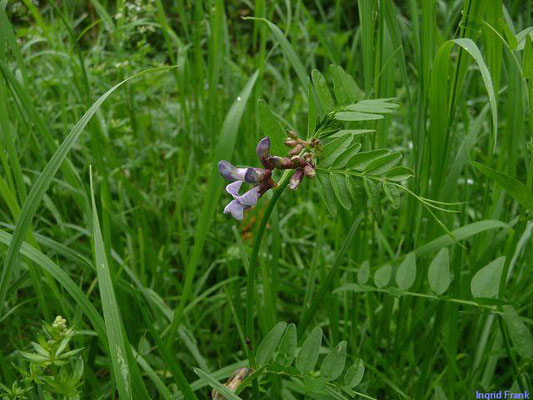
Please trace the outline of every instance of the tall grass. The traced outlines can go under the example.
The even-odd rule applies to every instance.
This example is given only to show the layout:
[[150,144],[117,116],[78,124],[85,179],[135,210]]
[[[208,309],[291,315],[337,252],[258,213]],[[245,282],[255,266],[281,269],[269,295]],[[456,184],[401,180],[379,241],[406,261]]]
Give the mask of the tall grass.
[[[467,399],[479,392],[531,389],[533,299],[532,259],[533,165],[533,40],[530,2],[515,0],[413,1],[378,0],[338,1],[126,1],[0,2],[0,207],[2,270],[0,285],[0,381],[8,386],[20,376],[11,363],[21,364],[16,351],[26,349],[37,326],[61,314],[82,333],[71,340],[84,349],[83,398],[205,398],[236,370],[255,362],[259,343],[280,321],[295,322],[300,347],[309,332],[324,331],[319,358],[345,340],[348,366],[363,360],[366,372],[356,392],[369,398]],[[314,180],[305,181],[297,191],[280,190],[262,198],[240,224],[223,215],[223,182],[215,168],[220,158],[256,166],[255,145],[263,135],[265,103],[283,126],[306,136],[337,102],[390,97],[400,106],[380,120],[364,125],[373,131],[362,136],[362,152],[384,147],[403,153],[402,164],[416,171],[398,208],[386,201],[374,205],[360,202],[330,218]],[[340,398],[307,393],[303,381],[271,374],[255,374],[234,394],[235,398]],[[267,358],[263,344],[258,370]],[[457,213],[437,210],[452,205]],[[336,88],[333,98],[326,87]]]

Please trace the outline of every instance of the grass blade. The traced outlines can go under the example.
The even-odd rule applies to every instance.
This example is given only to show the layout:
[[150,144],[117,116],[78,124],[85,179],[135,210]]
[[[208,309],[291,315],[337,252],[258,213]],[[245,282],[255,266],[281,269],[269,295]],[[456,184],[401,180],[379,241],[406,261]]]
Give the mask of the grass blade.
[[[209,178],[207,193],[205,200],[202,206],[202,210],[195,234],[194,244],[188,264],[185,271],[185,281],[179,304],[175,311],[174,317],[171,324],[170,333],[167,340],[167,344],[171,343],[180,321],[183,311],[192,291],[192,286],[196,270],[211,223],[212,216],[219,198],[220,198],[223,181],[219,174],[215,163],[213,164]],[[239,125],[247,102],[258,76],[257,70],[250,78],[241,92],[230,108],[223,124],[217,146],[215,151],[214,160],[220,160],[229,158],[233,151],[236,142]]]
[[[76,283],[71,279],[67,273],[63,270],[47,256],[27,243],[23,243],[20,250],[20,253],[51,274],[56,281],[69,293],[76,302],[80,308],[87,316],[104,345],[107,345],[107,337],[105,333],[105,326],[104,321],[89,299]],[[12,240],[12,235],[4,231],[0,231],[0,242],[9,246]]]
[[126,82],[137,77],[153,72],[165,70],[173,67],[160,67],[146,70],[142,72],[129,77],[111,88],[100,97],[89,109],[82,117],[63,141],[49,161],[36,181],[24,203],[16,225],[12,240],[9,246],[6,257],[4,261],[0,283],[0,313],[2,310],[12,274],[16,267],[17,263],[17,256],[31,224],[32,219],[51,182],[62,163],[92,117],[107,98],[118,88]]
[[184,376],[182,371],[175,358],[167,350],[162,341],[160,336],[156,330],[152,321],[148,310],[142,299],[140,297],[138,291],[134,290],[135,299],[148,328],[148,329],[169,369],[179,389],[180,389],[186,400],[198,400],[194,392]]
[[337,253],[336,258],[332,267],[327,276],[321,284],[318,292],[313,299],[310,306],[304,311],[299,325],[298,326],[298,332],[301,334],[306,329],[326,295],[331,289],[330,287],[336,274],[340,268],[343,257],[350,244],[351,240],[357,229],[362,219],[362,214],[360,214],[354,221],[348,233],[345,238],[341,249]]
[[202,379],[206,381],[209,385],[225,396],[229,400],[242,400],[242,399],[210,375],[198,368],[194,368],[195,373]]
[[485,175],[496,182],[497,184],[501,186],[517,201],[525,208],[533,212],[533,194],[528,187],[513,177],[493,169],[477,162],[473,162],[471,163]]
[[97,273],[97,277],[99,285],[105,324],[107,336],[109,341],[109,348],[116,385],[121,399],[133,399],[129,364],[126,350],[126,346],[129,346],[123,332],[118,306],[115,295],[108,262],[99,223],[94,195],[92,172],[90,178],[91,194],[91,198],[93,217],[93,229],[94,257]]

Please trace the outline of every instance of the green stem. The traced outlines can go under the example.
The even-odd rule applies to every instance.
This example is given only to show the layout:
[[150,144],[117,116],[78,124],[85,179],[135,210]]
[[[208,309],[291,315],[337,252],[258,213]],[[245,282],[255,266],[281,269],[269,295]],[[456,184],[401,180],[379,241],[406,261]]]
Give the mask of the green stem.
[[248,351],[248,356],[251,368],[256,369],[254,345],[254,310],[255,288],[255,280],[256,270],[258,266],[258,258],[266,226],[273,210],[282,193],[289,182],[292,170],[286,170],[278,183],[278,187],[274,191],[272,198],[268,204],[257,230],[254,241],[248,270],[246,300],[247,302],[246,311],[246,336],[250,343]]

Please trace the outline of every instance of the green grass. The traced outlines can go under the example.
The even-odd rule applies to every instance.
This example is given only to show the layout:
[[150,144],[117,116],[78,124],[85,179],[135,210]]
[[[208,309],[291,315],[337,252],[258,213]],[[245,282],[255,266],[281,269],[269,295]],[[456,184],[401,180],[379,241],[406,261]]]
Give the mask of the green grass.
[[[81,398],[209,398],[212,388],[224,393],[226,379],[237,369],[251,365],[256,370],[229,399],[341,399],[345,398],[470,399],[478,391],[531,390],[533,359],[533,283],[531,266],[533,221],[533,32],[531,2],[516,0],[400,1],[396,0],[318,1],[87,1],[0,2],[0,249],[2,269],[0,284],[0,381],[8,387],[21,376],[13,364],[24,367],[19,351],[27,351],[40,324],[62,314],[80,333],[71,339],[84,361]],[[271,136],[278,155],[286,128],[310,138],[318,129],[325,147],[315,180],[305,178],[296,192],[286,189],[290,175],[274,175],[280,186],[264,196],[240,223],[221,213],[228,200],[216,165],[222,158],[238,165],[259,165],[254,149],[260,137]],[[353,104],[337,115],[350,134],[332,141],[322,124],[340,107],[378,97],[392,100]],[[385,177],[396,162],[416,172],[402,187]],[[356,172],[334,166],[340,156],[358,167]],[[278,371],[282,351],[295,366]],[[348,370],[351,389],[335,386]],[[38,387],[27,394],[32,399],[46,398]],[[305,339],[321,330],[321,341]],[[299,346],[305,351],[290,355]]]

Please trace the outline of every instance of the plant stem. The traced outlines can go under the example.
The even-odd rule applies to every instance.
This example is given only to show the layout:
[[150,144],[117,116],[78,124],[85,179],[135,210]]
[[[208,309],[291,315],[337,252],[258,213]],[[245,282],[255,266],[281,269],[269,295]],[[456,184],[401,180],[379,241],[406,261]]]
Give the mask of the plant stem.
[[246,336],[250,343],[248,351],[248,356],[251,368],[256,368],[255,362],[254,335],[254,310],[255,288],[255,280],[256,270],[259,264],[258,257],[265,229],[271,214],[277,202],[289,181],[292,170],[286,170],[278,183],[278,187],[274,191],[272,198],[268,204],[264,214],[257,229],[253,245],[248,272],[246,298],[247,303],[246,310]]

